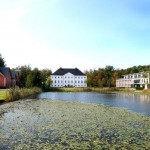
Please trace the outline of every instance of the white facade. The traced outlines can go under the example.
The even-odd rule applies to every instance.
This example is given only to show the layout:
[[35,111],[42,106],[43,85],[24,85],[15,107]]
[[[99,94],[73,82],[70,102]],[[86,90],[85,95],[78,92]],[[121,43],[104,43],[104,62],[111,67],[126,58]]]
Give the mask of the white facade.
[[[146,85],[150,85],[150,74],[148,73],[136,73],[132,74],[124,75],[123,78],[117,79],[116,82],[116,87],[122,87],[131,88],[140,87],[144,87]],[[148,77],[144,77],[144,74],[148,75],[146,76]]]
[[86,84],[87,76],[83,75],[73,75],[73,74],[69,72],[63,75],[52,75],[50,76],[52,81],[51,87],[87,87],[87,82]]

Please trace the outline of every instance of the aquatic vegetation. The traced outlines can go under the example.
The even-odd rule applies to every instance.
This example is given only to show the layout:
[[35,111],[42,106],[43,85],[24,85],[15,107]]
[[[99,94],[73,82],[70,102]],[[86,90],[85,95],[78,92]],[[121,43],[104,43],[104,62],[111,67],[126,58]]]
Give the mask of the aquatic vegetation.
[[32,87],[34,88],[27,88],[29,89],[25,88],[21,88],[9,89],[8,91],[9,93],[9,97],[5,100],[8,101],[12,101],[27,97],[41,92],[43,91],[41,89],[37,87]]
[[51,149],[55,150],[60,149],[87,149],[106,150],[113,149],[117,150],[124,149],[140,149],[146,150],[150,149],[150,118],[136,113],[130,112],[125,109],[115,108],[95,104],[91,104],[75,102],[52,101],[48,100],[29,100],[24,101],[24,100],[17,101],[0,106],[0,149],[13,149],[17,150],[24,149],[29,149],[33,150],[42,149],[48,150]]

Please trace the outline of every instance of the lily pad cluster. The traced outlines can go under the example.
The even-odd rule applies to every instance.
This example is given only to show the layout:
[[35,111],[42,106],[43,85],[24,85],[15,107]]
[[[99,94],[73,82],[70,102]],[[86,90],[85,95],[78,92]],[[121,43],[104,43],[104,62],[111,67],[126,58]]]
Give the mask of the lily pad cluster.
[[23,100],[5,104],[0,106],[0,149],[8,149],[22,150],[20,149],[29,150],[39,150],[43,149],[48,150],[52,149],[53,150],[64,149],[68,150],[81,149],[109,150],[131,149],[150,150],[150,118],[139,114],[127,111],[126,109],[114,108],[107,106],[100,105],[75,102],[52,101],[48,100],[34,100],[30,99],[25,101]]

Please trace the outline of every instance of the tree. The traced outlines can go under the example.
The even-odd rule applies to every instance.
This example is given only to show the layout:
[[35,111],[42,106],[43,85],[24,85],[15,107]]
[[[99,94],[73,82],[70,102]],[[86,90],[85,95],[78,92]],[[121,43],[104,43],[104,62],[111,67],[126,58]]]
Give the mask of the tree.
[[30,72],[27,76],[26,85],[27,88],[36,86],[37,87],[41,87],[42,85],[42,80],[40,71],[36,68]]
[[5,67],[5,61],[1,54],[0,55],[0,67]]
[[31,67],[28,65],[23,65],[25,66],[20,66],[15,69],[18,70],[19,70],[20,74],[19,78],[20,78],[19,86],[21,87],[25,87],[26,85],[27,76],[28,76],[31,71]]
[[111,80],[112,74],[114,70],[114,67],[112,66],[106,66],[104,70],[104,74],[107,84],[106,82],[106,86],[110,87],[111,85]]
[[50,77],[51,72],[52,74],[51,70],[47,69],[42,69],[44,70],[40,70],[42,82],[42,86],[45,87],[47,79],[49,78],[47,77]]
[[111,80],[111,84],[114,88],[116,85],[116,80],[120,77],[121,77],[122,74],[123,76],[123,71],[121,70],[116,70],[112,73]]
[[46,87],[50,87],[51,83],[52,85],[52,81],[50,77],[51,76],[49,76],[46,81],[46,83],[45,81]]

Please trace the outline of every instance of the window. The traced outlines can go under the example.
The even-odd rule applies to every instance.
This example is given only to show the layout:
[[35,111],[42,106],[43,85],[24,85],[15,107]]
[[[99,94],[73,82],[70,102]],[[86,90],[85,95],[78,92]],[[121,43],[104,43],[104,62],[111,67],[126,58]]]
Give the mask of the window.
[[80,83],[80,81],[77,82]]
[[56,84],[56,79],[55,82]]

